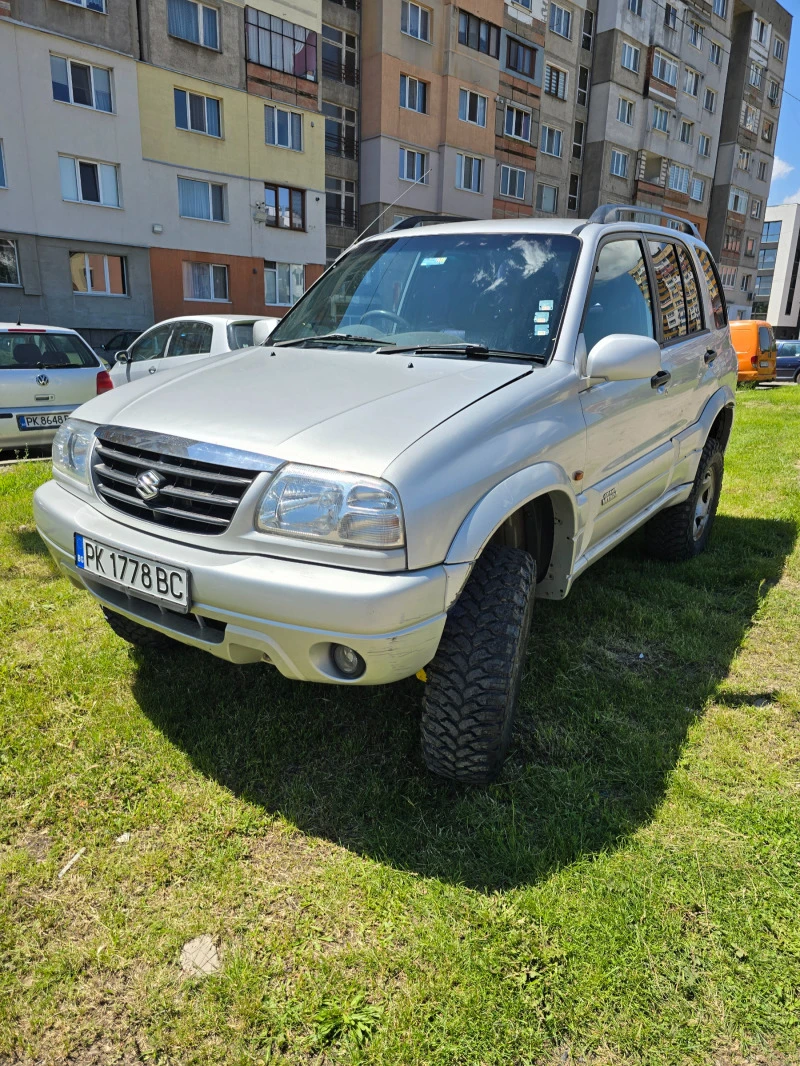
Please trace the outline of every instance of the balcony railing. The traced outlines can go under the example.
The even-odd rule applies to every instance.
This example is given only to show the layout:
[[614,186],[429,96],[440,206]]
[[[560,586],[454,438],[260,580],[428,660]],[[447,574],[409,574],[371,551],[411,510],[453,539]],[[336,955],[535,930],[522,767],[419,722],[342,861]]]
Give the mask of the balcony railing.
[[338,156],[342,158],[354,160],[358,159],[358,152],[357,145],[354,138],[349,138],[338,135],[325,134],[325,154]]
[[359,85],[359,72],[354,67],[324,59],[321,64],[323,77],[344,84],[355,87]]
[[330,226],[338,226],[348,228],[356,229],[358,225],[358,215],[355,209],[344,208],[340,209],[328,206],[326,209],[326,224]]

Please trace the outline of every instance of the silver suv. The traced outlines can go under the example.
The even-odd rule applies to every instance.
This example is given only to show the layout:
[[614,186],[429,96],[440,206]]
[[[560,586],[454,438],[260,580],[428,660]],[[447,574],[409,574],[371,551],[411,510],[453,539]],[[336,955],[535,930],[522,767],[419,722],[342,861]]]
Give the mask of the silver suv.
[[265,662],[297,680],[357,685],[384,684],[418,674],[425,680],[421,747],[430,770],[458,781],[484,783],[496,777],[508,751],[535,598],[563,599],[580,573],[645,522],[652,554],[673,561],[695,557],[707,545],[722,484],[723,456],[732,425],[737,370],[719,276],[708,250],[691,224],[642,209],[608,207],[583,222],[524,219],[415,225],[413,219],[357,244],[335,262],[262,345],[173,375],[163,383],[137,382],[87,403],[56,435],[52,480],[35,493],[37,527],[64,573],[95,596],[116,633],[142,647],[187,643],[235,663]]

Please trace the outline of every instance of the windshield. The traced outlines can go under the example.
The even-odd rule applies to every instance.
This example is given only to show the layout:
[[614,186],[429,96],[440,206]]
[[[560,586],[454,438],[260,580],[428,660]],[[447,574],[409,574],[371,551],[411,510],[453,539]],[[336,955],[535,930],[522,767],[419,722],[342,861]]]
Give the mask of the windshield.
[[330,334],[350,334],[350,338],[331,338],[324,346],[362,347],[374,340],[373,347],[392,346],[469,344],[541,359],[550,357],[580,245],[571,235],[521,234],[452,234],[401,236],[363,243],[333,265],[307,295],[284,318],[270,337],[270,343],[321,338]]
[[242,348],[253,346],[253,328],[254,324],[251,320],[250,322],[242,322],[230,323],[227,328],[229,349],[232,351]]
[[31,369],[39,367],[56,368],[79,368],[96,367],[102,365],[81,338],[73,334],[25,332],[24,331],[0,333],[0,370]]

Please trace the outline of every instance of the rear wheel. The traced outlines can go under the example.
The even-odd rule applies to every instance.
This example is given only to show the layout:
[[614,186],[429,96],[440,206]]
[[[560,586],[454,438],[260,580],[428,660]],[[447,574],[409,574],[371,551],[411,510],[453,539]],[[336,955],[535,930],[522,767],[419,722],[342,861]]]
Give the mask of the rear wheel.
[[800,369],[798,369],[795,373],[793,380],[795,384],[800,384]]
[[487,784],[499,775],[509,747],[527,649],[536,585],[536,563],[530,554],[522,549],[490,544],[479,559],[461,595],[451,609],[436,656],[426,669],[427,679],[422,718],[422,746],[425,763],[432,773],[464,783]]
[[721,490],[724,470],[723,450],[719,441],[711,437],[704,446],[691,493],[688,499],[682,503],[659,512],[646,526],[648,549],[654,557],[667,561],[683,561],[696,557],[705,549],[712,529]]
[[102,606],[103,614],[111,629],[120,637],[136,647],[146,650],[167,651],[173,651],[179,643],[157,631],[144,626]]

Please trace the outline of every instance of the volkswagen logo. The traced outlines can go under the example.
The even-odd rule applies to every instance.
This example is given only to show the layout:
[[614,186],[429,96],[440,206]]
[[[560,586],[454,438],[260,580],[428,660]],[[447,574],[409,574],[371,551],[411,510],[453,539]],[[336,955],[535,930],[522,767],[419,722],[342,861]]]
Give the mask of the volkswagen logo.
[[136,492],[144,501],[151,502],[157,497],[162,486],[165,480],[156,470],[148,469],[137,476],[136,481]]
[[45,373],[41,373],[37,376],[36,381],[38,385],[43,387],[49,385],[49,378]]

